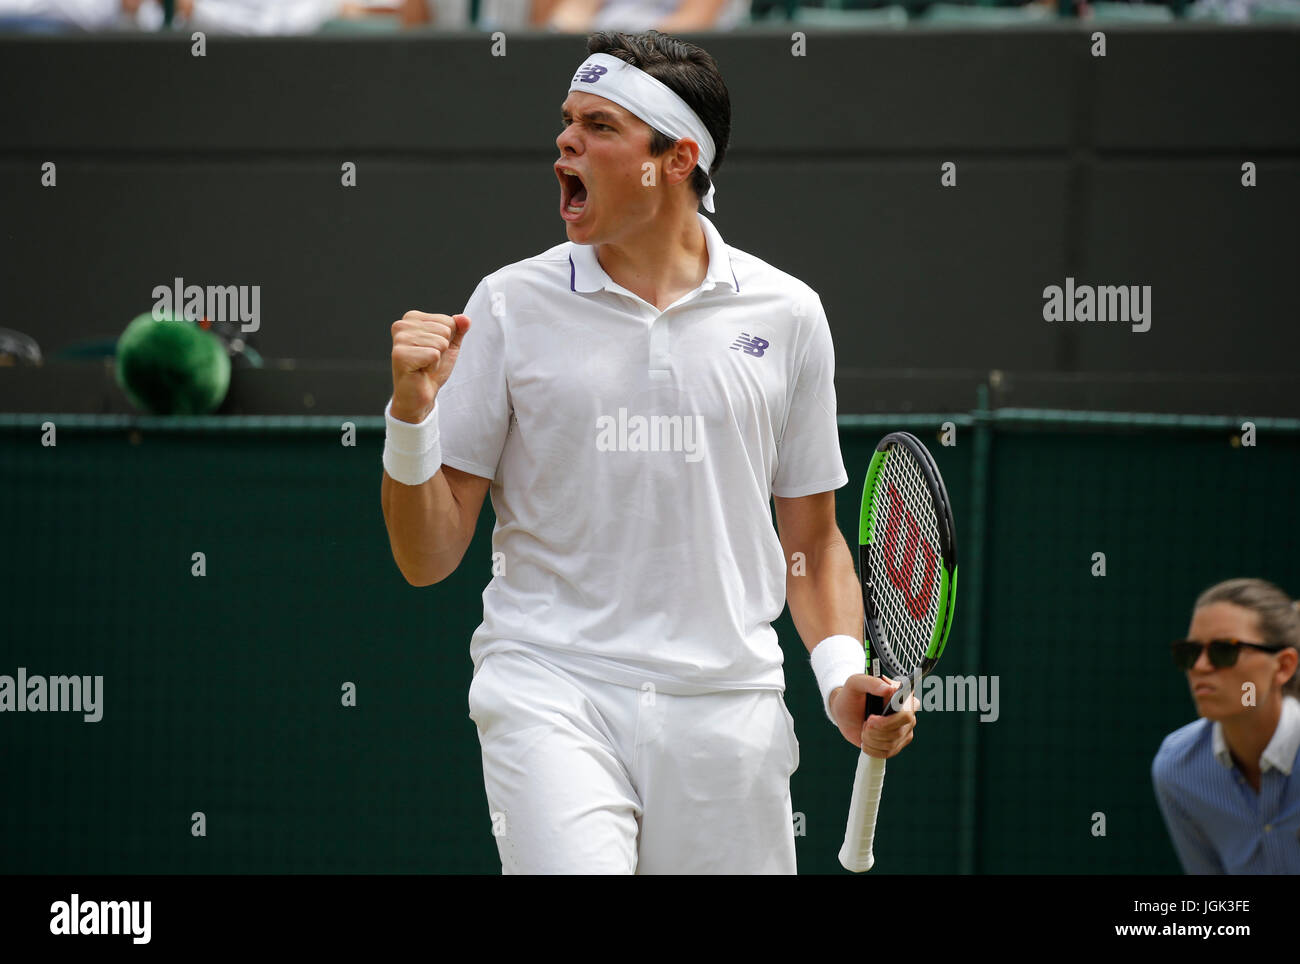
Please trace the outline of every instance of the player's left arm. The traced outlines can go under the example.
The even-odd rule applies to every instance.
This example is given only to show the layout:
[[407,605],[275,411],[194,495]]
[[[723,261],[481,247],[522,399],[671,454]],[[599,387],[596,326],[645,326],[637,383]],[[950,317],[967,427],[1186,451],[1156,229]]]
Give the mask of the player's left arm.
[[[842,634],[862,639],[863,619],[862,591],[849,548],[835,519],[834,490],[795,498],[774,497],[778,533],[787,563],[787,600],[796,629],[809,652],[825,638]],[[916,722],[914,696],[906,709],[885,717],[871,716],[864,727],[866,693],[889,699],[899,686],[865,674],[850,677],[846,685],[833,690],[829,707],[844,738],[873,757],[890,758],[911,742]]]

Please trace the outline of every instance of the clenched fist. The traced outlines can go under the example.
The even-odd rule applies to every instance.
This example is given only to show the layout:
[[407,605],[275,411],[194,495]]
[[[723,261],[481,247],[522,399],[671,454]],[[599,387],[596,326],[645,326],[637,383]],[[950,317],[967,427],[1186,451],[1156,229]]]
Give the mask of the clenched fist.
[[392,328],[393,345],[392,364],[394,390],[391,413],[396,419],[416,423],[422,422],[433,408],[437,393],[446,382],[452,371],[459,353],[461,342],[471,323],[468,316],[461,314],[451,316],[409,310],[401,320],[394,322]]

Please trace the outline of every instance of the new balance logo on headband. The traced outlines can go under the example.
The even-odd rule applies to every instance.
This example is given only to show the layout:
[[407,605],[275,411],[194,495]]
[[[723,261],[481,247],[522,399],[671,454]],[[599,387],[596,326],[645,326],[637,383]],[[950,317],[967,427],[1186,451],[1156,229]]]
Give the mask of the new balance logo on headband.
[[581,68],[574,78],[574,82],[595,83],[602,76],[608,72],[608,68],[600,65],[588,64]]
[[771,344],[765,339],[742,332],[737,338],[735,343],[730,346],[732,350],[742,350],[747,354],[757,357],[762,357],[767,347]]

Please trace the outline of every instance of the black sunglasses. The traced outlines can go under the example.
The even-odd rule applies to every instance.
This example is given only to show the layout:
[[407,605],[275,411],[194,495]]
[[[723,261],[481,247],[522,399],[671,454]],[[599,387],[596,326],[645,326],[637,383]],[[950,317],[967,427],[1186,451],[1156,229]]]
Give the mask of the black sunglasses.
[[1217,639],[1206,643],[1184,640],[1179,640],[1172,643],[1172,653],[1175,666],[1181,670],[1190,670],[1198,660],[1203,649],[1208,647],[1210,664],[1216,668],[1227,668],[1236,664],[1243,646],[1273,654],[1289,647],[1285,644],[1272,645],[1247,642],[1234,639]]

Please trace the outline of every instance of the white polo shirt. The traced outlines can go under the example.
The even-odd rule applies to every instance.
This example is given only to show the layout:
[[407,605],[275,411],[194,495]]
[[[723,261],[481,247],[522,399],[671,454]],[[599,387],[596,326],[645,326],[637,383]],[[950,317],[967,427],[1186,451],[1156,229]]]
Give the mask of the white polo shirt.
[[704,282],[662,312],[610,279],[597,260],[595,247],[567,242],[483,277],[463,311],[471,320],[455,369],[436,399],[444,464],[492,480],[494,573],[483,595],[484,619],[470,642],[475,670],[491,652],[524,648],[570,671],[615,683],[679,694],[750,688],[784,689],[781,650],[771,623],[784,608],[786,566],[769,505],[772,496],[795,497],[837,489],[848,482],[838,443],[832,340],[819,296],[809,286],[749,254],[726,245],[712,223],[700,214],[710,259]]

